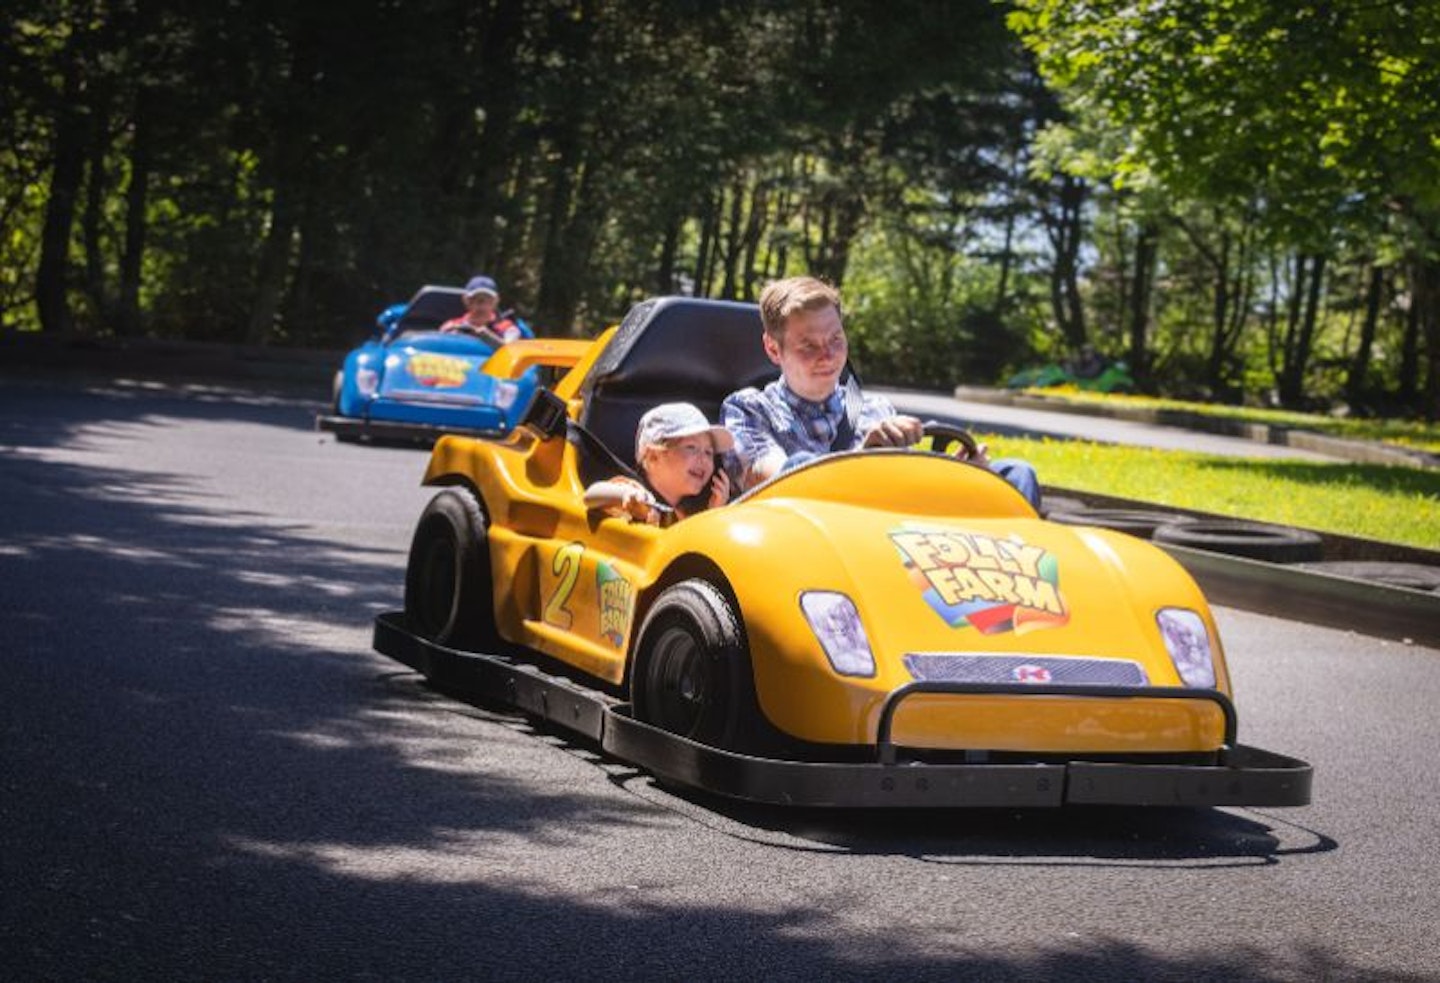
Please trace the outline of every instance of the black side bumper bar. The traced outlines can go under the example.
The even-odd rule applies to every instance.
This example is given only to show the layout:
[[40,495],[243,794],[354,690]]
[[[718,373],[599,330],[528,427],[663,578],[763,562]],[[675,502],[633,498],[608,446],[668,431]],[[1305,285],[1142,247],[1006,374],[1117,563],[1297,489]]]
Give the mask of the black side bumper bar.
[[[876,762],[813,762],[754,757],[702,745],[636,720],[627,703],[512,659],[446,648],[410,633],[401,613],[386,613],[376,618],[373,640],[376,650],[419,671],[438,687],[467,699],[502,702],[597,742],[605,752],[669,781],[733,799],[776,805],[849,808],[1059,807],[1064,805],[1207,806],[1301,806],[1310,802],[1312,769],[1306,762],[1262,749],[1230,744],[1215,765],[1155,764],[1080,760],[1026,763],[942,763],[899,762],[888,729],[899,701],[921,692],[1013,692],[1038,697],[1035,686],[976,687],[952,684],[912,684],[893,693],[884,708]],[[1207,690],[1066,687],[1063,695],[1200,699],[1219,703],[1226,718],[1227,742],[1234,740],[1235,713],[1225,695]]]
[[373,420],[335,415],[318,415],[315,424],[317,430],[335,433],[339,437],[357,440],[364,439],[403,442],[432,443],[442,436],[450,434],[488,438],[504,437],[506,431],[499,429],[448,427],[430,424],[395,421]]

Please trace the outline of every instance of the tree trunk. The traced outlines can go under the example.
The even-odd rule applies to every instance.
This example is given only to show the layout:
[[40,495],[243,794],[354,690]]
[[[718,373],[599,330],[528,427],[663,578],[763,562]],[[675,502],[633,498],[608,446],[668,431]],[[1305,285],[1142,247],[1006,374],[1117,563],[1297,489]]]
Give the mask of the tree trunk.
[[1426,352],[1425,366],[1426,370],[1421,411],[1427,421],[1433,423],[1440,419],[1440,260],[1431,255],[1418,262],[1414,302],[1417,311],[1418,331]]
[[759,249],[765,227],[768,204],[768,189],[764,180],[757,177],[751,191],[750,207],[744,235],[744,250],[742,260],[743,277],[737,298],[744,300],[754,299],[757,295],[756,284],[762,277],[756,266]]
[[683,220],[680,216],[672,215],[666,223],[659,256],[654,275],[654,291],[661,295],[668,295],[675,292],[675,269]]
[[104,231],[106,206],[109,195],[106,165],[107,110],[92,104],[91,124],[87,129],[88,146],[85,187],[85,203],[81,219],[84,265],[85,294],[89,299],[94,321],[91,329],[112,330],[116,319],[112,295],[106,280],[107,263],[105,253]]
[[1128,313],[1129,328],[1127,360],[1134,375],[1144,387],[1149,388],[1148,330],[1154,275],[1158,257],[1158,229],[1152,221],[1145,220],[1138,230],[1135,245],[1135,259]]
[[708,273],[711,262],[711,253],[717,248],[715,244],[719,222],[718,215],[721,205],[712,191],[704,196],[700,216],[700,235],[693,274],[692,292],[694,296],[704,297],[709,295]]
[[295,112],[280,114],[273,139],[273,155],[269,169],[272,176],[271,207],[267,234],[262,247],[254,295],[245,335],[246,342],[255,345],[267,345],[275,326],[291,272],[296,249],[304,182],[313,175],[312,163],[307,156],[313,125],[306,110],[312,96],[309,90],[315,76],[320,42],[317,33],[319,26],[312,20],[301,17],[296,27],[287,80],[281,85],[285,96],[296,104]]
[[150,100],[143,88],[137,99],[132,137],[130,177],[125,197],[125,234],[120,262],[116,327],[117,334],[129,337],[141,335],[143,329],[139,301],[144,255],[148,230],[147,214],[149,178],[152,164],[151,125],[147,118],[150,108]]
[[1348,369],[1345,390],[1347,402],[1353,407],[1362,402],[1367,396],[1367,380],[1378,323],[1385,275],[1384,268],[1373,262],[1370,266],[1365,302],[1365,309],[1360,338]]
[[51,172],[35,284],[35,296],[42,330],[54,334],[69,334],[74,327],[68,297],[70,273],[69,247],[75,216],[77,197],[85,166],[85,135],[88,128],[87,114],[81,103],[85,87],[82,67],[84,46],[88,38],[86,31],[77,30],[66,47],[64,57],[62,92],[53,146]]
[[[1297,282],[1292,304],[1292,330],[1288,332],[1284,363],[1280,380],[1280,399],[1285,406],[1298,406],[1303,402],[1305,373],[1308,367],[1319,310],[1325,260],[1323,256],[1309,257],[1309,271],[1305,273],[1306,257],[1298,256],[1297,261]],[[1307,275],[1309,279],[1302,294],[1300,283]]]
[[743,248],[743,233],[742,224],[744,220],[745,189],[742,178],[737,176],[730,191],[730,206],[725,235],[721,236],[724,243],[722,267],[722,283],[719,296],[726,298],[735,298],[739,263]]
[[254,345],[264,345],[268,343],[277,319],[295,248],[295,230],[297,225],[288,184],[288,176],[281,175],[281,185],[275,189],[269,228],[262,250],[255,292],[245,336],[246,343]]
[[1079,269],[1079,255],[1083,240],[1083,205],[1087,187],[1078,179],[1066,175],[1062,180],[1059,190],[1057,210],[1047,213],[1045,224],[1054,255],[1050,278],[1051,307],[1061,333],[1069,347],[1077,350],[1087,342],[1086,321],[1078,287]]
[[[516,63],[523,35],[524,0],[505,0],[487,5],[476,5],[485,20],[480,26],[479,75],[475,82],[476,102],[483,106],[485,114],[478,150],[472,158],[460,158],[456,164],[468,170],[474,199],[463,209],[475,233],[467,238],[471,254],[464,259],[475,269],[492,271],[506,282],[514,276],[514,254],[504,251],[502,213],[508,204],[504,185],[511,155],[517,153],[516,120],[521,107],[520,82],[522,74]],[[473,110],[466,105],[471,117],[466,120],[467,129],[473,131]]]

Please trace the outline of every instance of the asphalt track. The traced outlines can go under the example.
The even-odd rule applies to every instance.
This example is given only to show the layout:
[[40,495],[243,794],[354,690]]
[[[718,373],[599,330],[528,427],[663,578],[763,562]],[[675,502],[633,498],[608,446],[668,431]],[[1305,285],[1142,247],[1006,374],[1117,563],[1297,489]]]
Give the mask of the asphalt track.
[[1439,756],[1440,651],[1218,609],[1235,679],[1241,738],[1315,763],[1315,803],[1302,809],[1003,811],[878,815],[752,809],[670,792],[630,769],[512,715],[469,707],[439,696],[369,648],[370,618],[398,605],[410,527],[430,493],[418,485],[423,452],[339,444],[310,430],[320,398],[285,393],[0,375],[0,708],[0,978],[17,980],[910,979],[1440,980],[1440,842],[1431,775]]

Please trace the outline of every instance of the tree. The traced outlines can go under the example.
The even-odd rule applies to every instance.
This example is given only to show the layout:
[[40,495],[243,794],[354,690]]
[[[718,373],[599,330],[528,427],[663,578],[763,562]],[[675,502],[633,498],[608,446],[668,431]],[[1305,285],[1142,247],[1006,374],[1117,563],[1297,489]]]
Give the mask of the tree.
[[[1338,228],[1377,229],[1391,212],[1408,223],[1410,247],[1423,270],[1416,283],[1440,283],[1440,101],[1440,6],[1418,0],[1272,3],[1267,0],[1216,0],[1206,5],[1164,0],[1141,4],[1110,0],[1081,4],[1058,0],[1019,0],[1010,22],[1034,52],[1047,79],[1065,93],[1067,107],[1090,126],[1120,134],[1123,148],[1114,164],[1117,182],[1152,176],[1173,193],[1227,208],[1258,199],[1264,225],[1278,241],[1290,244],[1323,264]],[[1430,357],[1428,412],[1437,413],[1438,315],[1429,311],[1438,291],[1422,288],[1415,291]],[[1286,364],[1287,388],[1303,375],[1304,364]],[[1292,356],[1304,355],[1303,318]]]

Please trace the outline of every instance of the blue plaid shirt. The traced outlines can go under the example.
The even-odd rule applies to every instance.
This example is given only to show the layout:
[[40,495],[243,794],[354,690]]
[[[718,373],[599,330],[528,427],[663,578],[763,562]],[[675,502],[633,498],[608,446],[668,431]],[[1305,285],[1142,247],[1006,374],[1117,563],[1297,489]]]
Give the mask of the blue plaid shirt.
[[[736,438],[734,457],[741,473],[749,470],[753,463],[778,447],[787,457],[801,451],[821,454],[830,452],[836,431],[845,415],[844,399],[840,387],[823,402],[807,400],[795,393],[780,379],[760,390],[749,388],[733,393],[721,405],[721,422]],[[864,394],[854,428],[853,438],[847,449],[859,448],[866,432],[882,420],[897,415],[894,406],[883,396]]]

